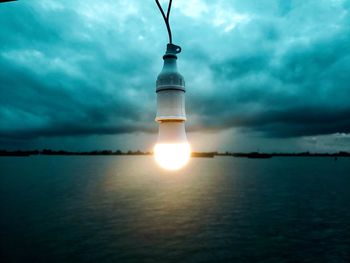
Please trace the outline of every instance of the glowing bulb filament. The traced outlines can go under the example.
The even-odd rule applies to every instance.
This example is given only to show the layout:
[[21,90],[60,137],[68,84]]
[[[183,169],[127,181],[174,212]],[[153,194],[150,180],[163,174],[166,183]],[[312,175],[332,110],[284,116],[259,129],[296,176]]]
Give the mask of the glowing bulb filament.
[[154,154],[156,162],[163,168],[169,170],[177,170],[181,168],[187,164],[189,160],[191,155],[191,151],[190,146],[188,143],[157,143],[154,148]]

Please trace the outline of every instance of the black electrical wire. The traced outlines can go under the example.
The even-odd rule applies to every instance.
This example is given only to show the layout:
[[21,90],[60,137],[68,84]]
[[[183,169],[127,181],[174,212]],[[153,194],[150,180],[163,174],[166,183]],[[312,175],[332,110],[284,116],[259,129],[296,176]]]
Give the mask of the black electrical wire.
[[156,3],[163,17],[164,21],[165,22],[168,33],[169,39],[169,43],[172,44],[172,35],[170,26],[169,21],[170,13],[172,2],[172,0],[169,0],[169,3],[167,11],[167,15],[166,16],[159,2],[159,0],[155,0]]

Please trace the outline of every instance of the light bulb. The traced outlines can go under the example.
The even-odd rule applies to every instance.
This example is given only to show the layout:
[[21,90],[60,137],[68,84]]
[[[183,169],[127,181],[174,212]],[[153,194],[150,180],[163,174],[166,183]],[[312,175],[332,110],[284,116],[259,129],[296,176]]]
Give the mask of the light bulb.
[[185,130],[185,126],[183,121],[181,122],[163,122],[159,124],[159,132],[158,141],[154,148],[154,153],[155,159],[158,165],[165,169],[170,170],[177,170],[181,168],[187,164],[190,158],[191,154],[191,149],[186,137]]
[[166,53],[163,57],[164,61],[164,65],[162,70],[157,79],[157,113],[156,120],[159,124],[159,131],[157,143],[154,147],[154,154],[156,162],[163,168],[169,170],[178,170],[187,164],[191,155],[191,148],[187,140],[185,129],[186,114],[185,113],[185,84],[184,79],[181,74],[177,71],[176,56],[181,50],[180,47],[172,44],[168,44]]

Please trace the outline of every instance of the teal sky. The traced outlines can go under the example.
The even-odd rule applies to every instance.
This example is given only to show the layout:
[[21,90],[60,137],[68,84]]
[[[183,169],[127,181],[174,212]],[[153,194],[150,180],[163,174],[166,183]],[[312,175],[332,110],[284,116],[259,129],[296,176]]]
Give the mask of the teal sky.
[[[178,60],[179,70],[185,78],[187,87],[186,100],[188,138],[196,151],[216,150],[223,151],[329,151],[350,150],[350,0],[284,0],[248,1],[222,0],[215,1],[195,0],[173,0],[171,19],[174,43],[183,47]],[[154,0],[105,0],[97,1],[49,0],[21,1],[0,4],[0,149],[26,149],[47,148],[73,150],[114,149],[150,150],[156,140],[157,125],[154,121],[156,109],[155,79],[162,66],[162,58],[167,40],[167,32]],[[161,1],[166,9],[167,1]]]

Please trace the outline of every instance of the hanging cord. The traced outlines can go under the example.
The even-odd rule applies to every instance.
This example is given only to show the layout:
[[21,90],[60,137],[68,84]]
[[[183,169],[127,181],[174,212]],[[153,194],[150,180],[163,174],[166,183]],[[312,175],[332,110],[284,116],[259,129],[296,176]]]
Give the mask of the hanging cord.
[[166,25],[168,33],[169,39],[169,44],[172,44],[172,35],[170,26],[169,21],[170,12],[172,3],[172,0],[169,0],[169,3],[167,11],[167,15],[166,16],[159,2],[159,0],[155,0],[158,7],[162,15]]

